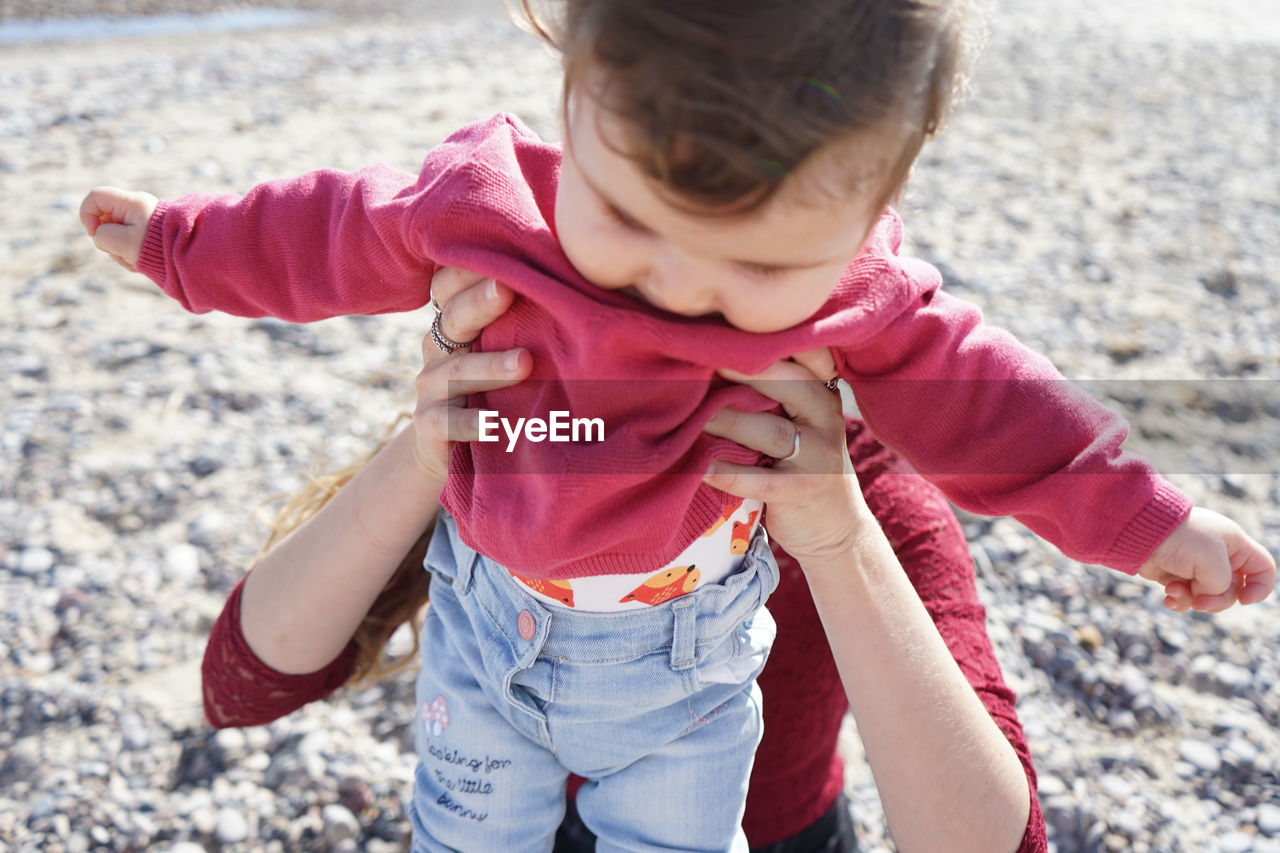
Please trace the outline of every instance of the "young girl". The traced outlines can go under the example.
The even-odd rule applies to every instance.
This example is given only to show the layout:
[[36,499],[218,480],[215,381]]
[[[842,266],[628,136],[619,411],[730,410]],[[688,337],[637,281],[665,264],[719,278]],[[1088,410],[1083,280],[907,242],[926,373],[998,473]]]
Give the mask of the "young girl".
[[[98,246],[149,275],[189,308],[301,320],[420,307],[433,269],[447,263],[500,279],[522,297],[480,337],[480,351],[530,350],[533,381],[480,393],[472,403],[511,417],[548,419],[558,411],[604,423],[604,441],[565,448],[552,441],[481,442],[476,417],[457,419],[442,504],[447,511],[427,558],[436,579],[425,636],[415,834],[422,845],[519,850],[558,802],[566,767],[591,779],[579,806],[605,844],[729,848],[760,718],[752,681],[769,646],[769,624],[759,609],[777,577],[757,525],[761,501],[770,501],[769,531],[814,578],[851,564],[862,536],[848,514],[822,511],[849,504],[847,478],[818,478],[799,499],[802,479],[775,475],[810,470],[821,438],[813,423],[765,414],[770,402],[720,376],[763,390],[762,380],[799,378],[780,358],[828,347],[873,430],[964,507],[1017,516],[1073,557],[1150,577],[1165,585],[1171,607],[1213,609],[1263,598],[1274,584],[1274,562],[1231,521],[1197,508],[1141,461],[1121,453],[1124,424],[1062,384],[1052,366],[942,292],[932,267],[897,255],[902,225],[888,208],[921,144],[943,119],[963,50],[964,4],[876,0],[771,4],[568,3],[556,43],[566,54],[564,155],[504,115],[464,128],[430,153],[417,180],[384,167],[263,184],[241,199],[195,195],[162,205],[146,195],[97,189],[81,213]],[[662,827],[648,819],[647,798],[676,768],[686,784]],[[806,389],[769,391],[792,414],[813,406]],[[436,344],[451,351],[450,331],[437,317]],[[753,468],[763,455],[779,461],[776,472]],[[755,500],[735,506],[726,491]]]
[[[852,594],[851,577],[836,577],[836,586],[815,585],[813,593],[838,599],[865,598],[861,610],[837,614],[864,634],[832,631],[838,642],[833,659],[819,616],[832,602],[815,603],[801,568],[775,546],[782,579],[768,606],[779,626],[779,635],[758,681],[765,697],[765,731],[751,774],[743,826],[753,850],[762,853],[851,853],[857,849],[846,805],[840,802],[845,773],[836,742],[850,700],[895,840],[927,849],[999,851],[1017,846],[1018,853],[1044,853],[1045,829],[1034,794],[1036,782],[1028,748],[990,643],[963,532],[938,491],[911,473],[854,420],[843,429],[859,491],[896,555],[873,600]],[[216,727],[262,725],[332,692],[344,681],[380,676],[413,659],[409,654],[393,664],[383,659],[382,648],[395,626],[414,619],[426,597],[422,564],[430,537],[429,527],[403,555],[372,552],[349,520],[357,511],[339,507],[354,495],[376,494],[386,448],[371,462],[353,465],[308,484],[282,511],[267,552],[230,595],[210,635],[202,669],[206,717]],[[447,302],[450,329],[467,329],[467,339],[498,315],[473,293],[483,282],[458,292],[456,270],[434,275],[431,289]],[[556,853],[595,850],[595,840],[570,816],[557,835]],[[494,354],[443,356],[431,344],[424,354],[430,372],[462,371]],[[848,666],[848,660],[863,661],[885,625],[892,625],[893,647],[876,668]],[[315,598],[328,596],[338,589],[341,609],[328,604],[325,619],[310,618]],[[886,594],[906,581],[910,595]],[[1007,791],[992,786],[996,777],[1010,780]],[[431,408],[429,373],[422,406]],[[882,708],[891,708],[892,728],[885,726]],[[653,814],[662,817],[661,799],[654,797]]]

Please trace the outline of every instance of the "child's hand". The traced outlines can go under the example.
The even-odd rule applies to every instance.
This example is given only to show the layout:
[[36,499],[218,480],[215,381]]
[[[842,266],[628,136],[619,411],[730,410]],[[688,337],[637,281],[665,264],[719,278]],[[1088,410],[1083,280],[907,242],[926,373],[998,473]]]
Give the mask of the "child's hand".
[[1163,585],[1166,591],[1165,606],[1177,612],[1193,609],[1211,612],[1224,610],[1238,601],[1243,604],[1257,603],[1267,597],[1274,588],[1276,579],[1276,561],[1260,544],[1247,535],[1237,523],[1213,511],[1195,507],[1185,521],[1174,530],[1139,569],[1139,575]]
[[80,219],[97,247],[108,254],[117,262],[132,272],[136,272],[136,266],[150,219],[158,203],[158,198],[147,193],[127,191],[112,187],[97,187],[88,194],[82,203],[79,213]]

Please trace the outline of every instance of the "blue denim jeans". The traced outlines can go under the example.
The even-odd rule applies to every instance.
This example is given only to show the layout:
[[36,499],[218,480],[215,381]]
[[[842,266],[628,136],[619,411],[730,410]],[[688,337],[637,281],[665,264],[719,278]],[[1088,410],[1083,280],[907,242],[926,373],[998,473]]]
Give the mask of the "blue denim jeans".
[[565,809],[565,783],[570,771],[588,779],[576,798],[582,819],[598,837],[598,850],[747,851],[740,826],[753,754],[762,733],[760,697],[755,681],[772,643],[775,624],[762,605],[778,583],[778,569],[762,530],[751,543],[741,571],[725,580],[653,607],[622,613],[590,613],[542,606],[504,569],[462,543],[452,518],[444,514],[429,547],[426,564],[432,572],[431,599],[422,633],[422,669],[417,682],[416,744],[419,755],[411,813],[414,852],[453,850],[480,853],[550,850]]

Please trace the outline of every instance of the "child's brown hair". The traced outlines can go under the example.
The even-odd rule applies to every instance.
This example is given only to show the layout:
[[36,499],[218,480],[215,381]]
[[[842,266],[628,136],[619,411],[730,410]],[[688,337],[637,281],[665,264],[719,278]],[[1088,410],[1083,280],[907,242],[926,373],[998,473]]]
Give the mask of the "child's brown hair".
[[764,203],[788,175],[825,144],[867,131],[890,132],[901,142],[900,154],[884,176],[883,202],[900,188],[923,142],[940,128],[963,81],[968,59],[979,43],[980,21],[969,0],[520,0],[520,11],[535,31],[563,54],[565,73],[563,108],[568,113],[570,90],[583,85],[603,109],[619,119],[629,135],[622,150],[680,204],[733,213],[747,212]]

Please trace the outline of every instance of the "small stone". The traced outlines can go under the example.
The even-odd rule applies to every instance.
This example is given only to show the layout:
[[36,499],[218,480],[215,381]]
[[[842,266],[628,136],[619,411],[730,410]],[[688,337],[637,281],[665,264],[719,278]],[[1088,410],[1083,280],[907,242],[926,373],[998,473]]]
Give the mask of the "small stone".
[[1103,840],[1104,848],[1111,853],[1120,853],[1120,851],[1128,851],[1132,849],[1132,844],[1130,840],[1122,834],[1113,832],[1105,835]]
[[1216,774],[1221,768],[1221,758],[1218,751],[1213,745],[1201,741],[1189,740],[1182,740],[1178,747],[1179,758],[1195,767],[1201,773],[1207,775]]
[[1239,475],[1225,474],[1220,476],[1220,492],[1228,497],[1238,499],[1242,499],[1248,497],[1249,492],[1246,481]]
[[138,714],[132,712],[121,715],[119,726],[122,739],[122,744],[125,749],[135,751],[144,750],[150,745],[151,737],[149,729]]
[[354,777],[346,777],[339,781],[339,795],[341,803],[354,814],[358,814],[373,806],[375,802],[375,796],[369,785],[361,779]]
[[1237,296],[1239,292],[1239,281],[1235,272],[1229,268],[1224,268],[1202,276],[1201,282],[1207,291],[1216,295],[1228,298]]
[[324,839],[331,846],[348,839],[353,839],[360,831],[359,822],[353,813],[347,808],[340,804],[335,803],[324,806],[322,813],[324,828]]
[[245,735],[240,729],[232,728],[225,728],[217,731],[213,737],[213,743],[219,753],[225,757],[236,757],[245,751],[247,743]]
[[200,570],[200,552],[196,547],[188,543],[180,543],[170,547],[165,554],[164,562],[165,578],[180,585],[189,585],[195,582],[199,576]]
[[1108,773],[1101,776],[1099,780],[1099,787],[1112,799],[1123,801],[1127,801],[1133,793],[1133,789],[1129,782],[1115,774]]
[[1091,650],[1099,648],[1104,644],[1104,639],[1102,634],[1097,626],[1090,624],[1086,624],[1076,628],[1077,639],[1081,646]]
[[1116,736],[1134,737],[1139,727],[1137,717],[1134,712],[1123,708],[1117,708],[1110,711],[1107,717],[1107,726]]
[[25,548],[19,556],[18,569],[21,573],[31,576],[40,576],[49,570],[55,564],[55,556],[49,549],[41,547]]
[[1158,624],[1156,628],[1156,635],[1166,646],[1175,651],[1185,648],[1191,641],[1189,634],[1179,628],[1163,624]]
[[1043,799],[1060,794],[1066,793],[1067,788],[1064,782],[1058,777],[1054,775],[1050,775],[1046,773],[1040,775],[1037,779],[1037,791],[1041,799]]
[[219,814],[211,804],[206,804],[198,807],[190,813],[191,825],[201,834],[212,834],[218,825]]
[[216,840],[223,844],[235,844],[247,840],[249,833],[249,825],[247,820],[241,812],[228,808],[223,808],[218,814],[213,833]]
[[1280,836],[1280,805],[1269,803],[1265,803],[1258,806],[1255,822],[1260,832],[1267,836]]
[[1243,737],[1233,737],[1227,744],[1223,754],[1224,759],[1227,763],[1241,772],[1247,773],[1252,771],[1259,756],[1259,749]]
[[1254,674],[1247,668],[1228,661],[1222,661],[1216,669],[1215,676],[1223,694],[1227,696],[1238,695],[1246,691],[1254,683]]
[[1061,844],[1076,839],[1083,827],[1083,819],[1080,808],[1069,795],[1058,795],[1042,800],[1043,815],[1046,821],[1053,829]]
[[54,812],[57,802],[53,794],[46,793],[41,795],[32,805],[29,815],[29,820],[33,822],[37,821],[50,815]]
[[1246,833],[1238,831],[1232,831],[1224,834],[1219,838],[1218,848],[1221,853],[1248,853],[1254,849],[1255,837]]

